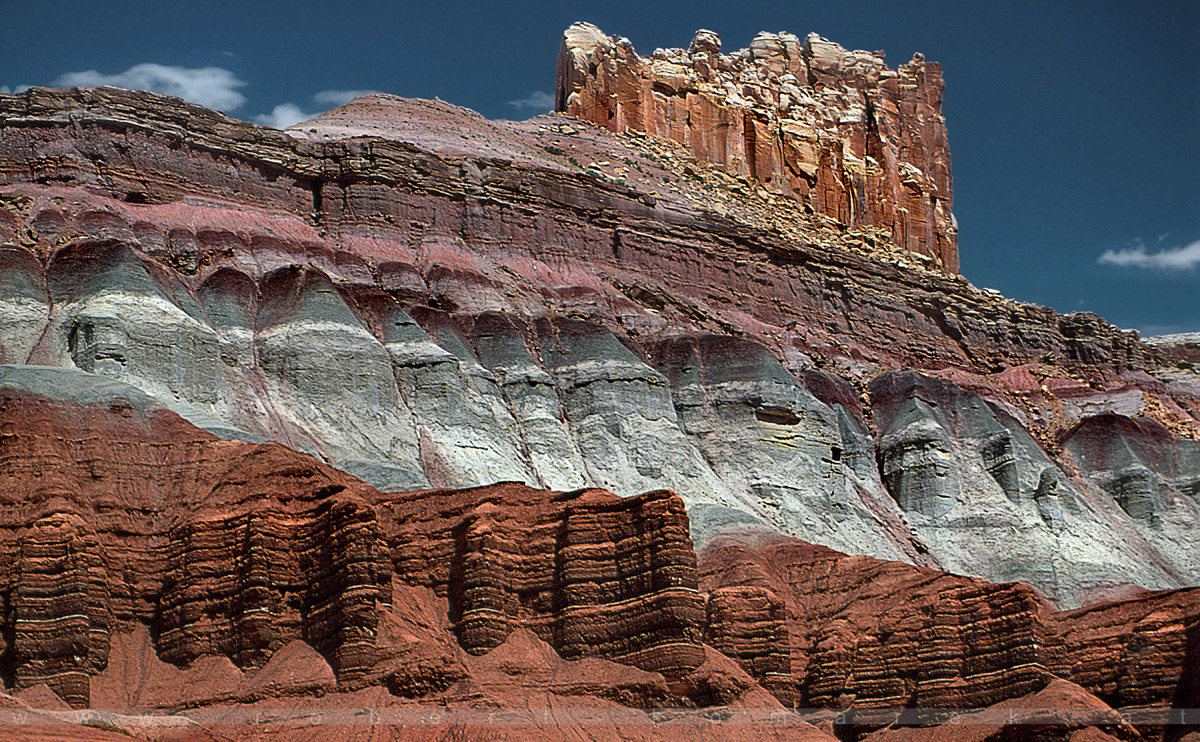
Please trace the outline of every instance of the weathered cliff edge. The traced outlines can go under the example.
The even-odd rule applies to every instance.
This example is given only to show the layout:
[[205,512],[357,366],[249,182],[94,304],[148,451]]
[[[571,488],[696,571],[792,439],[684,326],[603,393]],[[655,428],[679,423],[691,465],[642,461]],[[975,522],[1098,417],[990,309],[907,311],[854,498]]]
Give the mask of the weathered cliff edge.
[[[994,715],[958,721],[975,734],[1028,732],[1032,723],[1007,708],[1032,708],[1044,738],[1135,739],[1160,727],[1166,707],[1186,705],[1199,682],[1200,598],[1196,589],[1156,593],[1070,612],[1058,612],[1026,585],[989,583],[912,566],[843,554],[763,531],[728,532],[696,557],[680,498],[663,491],[622,499],[602,491],[546,492],[515,484],[390,495],[279,444],[226,441],[192,426],[133,387],[68,368],[0,367],[0,514],[1,670],[7,709],[52,708],[57,697],[80,709],[175,709],[177,724],[113,712],[83,722],[152,739],[287,739],[329,716],[323,735],[373,740],[381,727],[350,718],[368,708],[400,739],[453,732],[497,739],[622,738],[632,723],[653,739],[834,739],[804,721],[808,719],[847,739],[887,725],[872,709],[994,709]],[[98,737],[58,725],[60,739]],[[830,708],[826,716],[786,710]],[[1143,722],[1131,727],[1111,707]],[[69,717],[42,712],[47,723]]]
[[958,263],[949,150],[941,107],[943,88],[941,66],[918,55],[894,71],[885,65],[883,52],[848,51],[812,32],[803,41],[789,33],[759,33],[748,48],[722,54],[720,38],[712,31],[698,30],[688,49],[657,50],[649,57],[639,57],[628,39],[608,36],[591,24],[577,23],[565,32],[558,63],[556,108],[617,132],[636,131],[680,142],[700,161],[716,164],[761,186],[795,198],[808,209],[854,227],[878,227],[887,231],[897,246],[932,258],[941,271],[958,273]]

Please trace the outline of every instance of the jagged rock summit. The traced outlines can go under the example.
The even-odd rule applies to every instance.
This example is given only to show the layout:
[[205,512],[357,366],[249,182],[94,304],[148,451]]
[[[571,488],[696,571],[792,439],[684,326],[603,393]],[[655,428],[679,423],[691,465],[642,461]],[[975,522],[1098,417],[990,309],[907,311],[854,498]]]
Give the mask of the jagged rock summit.
[[[688,48],[638,57],[629,43],[577,23],[564,36],[557,114],[504,123],[446,103],[371,94],[281,133],[155,94],[101,88],[0,94],[0,362],[0,565],[0,672],[11,706],[188,709],[188,732],[116,714],[103,723],[144,737],[295,733],[245,711],[286,698],[293,708],[387,709],[393,734],[431,707],[481,727],[479,712],[527,712],[486,728],[498,736],[620,738],[629,723],[655,738],[850,738],[884,725],[788,714],[785,708],[1087,707],[1099,721],[1055,726],[1057,737],[1136,739],[1158,721],[1129,727],[1109,710],[1197,705],[1200,603],[1200,380],[1183,345],[1150,345],[1090,314],[1061,315],[977,289],[957,273],[938,70],[921,59],[890,72],[877,55],[846,51],[815,36],[759,35],[747,51],[725,54],[715,33],[699,31]],[[715,723],[722,714],[748,714],[742,727]],[[554,726],[531,713],[562,708]],[[987,734],[1019,734],[1006,720]]]
[[758,34],[747,48],[722,54],[720,38],[713,31],[699,30],[687,49],[657,50],[649,57],[639,57],[627,39],[607,36],[593,25],[578,22],[565,31],[558,64],[556,108],[615,131],[638,131],[680,142],[699,160],[718,165],[770,189],[795,198],[807,208],[851,226],[883,227],[902,248],[933,258],[941,270],[958,273],[956,224],[953,216],[950,159],[941,107],[943,88],[940,66],[918,55],[894,71],[885,65],[883,52],[848,51],[812,32],[803,41],[787,32]]

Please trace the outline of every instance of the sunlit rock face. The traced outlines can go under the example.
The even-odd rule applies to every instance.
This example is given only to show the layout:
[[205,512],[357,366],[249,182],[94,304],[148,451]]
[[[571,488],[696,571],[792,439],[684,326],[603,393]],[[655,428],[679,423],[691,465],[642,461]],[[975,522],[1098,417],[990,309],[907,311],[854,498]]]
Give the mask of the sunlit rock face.
[[698,31],[688,49],[659,49],[649,56],[639,56],[628,39],[608,36],[591,24],[577,23],[565,31],[558,61],[556,109],[618,132],[641,132],[677,141],[700,161],[715,164],[758,185],[792,197],[810,209],[853,225],[885,228],[904,249],[929,258],[942,270],[957,273],[957,225],[953,216],[949,150],[941,107],[943,87],[941,66],[918,54],[895,70],[887,67],[881,52],[850,51],[812,32],[803,40],[790,33],[759,33],[747,48],[721,53],[721,41],[712,31]]
[[[662,342],[655,351],[655,360],[672,386],[680,426],[736,499],[738,518],[722,511],[706,511],[698,516],[716,521],[713,527],[695,530],[716,532],[748,516],[781,531],[831,543],[850,550],[861,550],[870,542],[888,541],[871,522],[868,509],[846,473],[846,447],[835,411],[818,400],[761,345],[740,338],[705,336],[672,339]],[[707,532],[698,536],[698,542],[704,542]]]
[[206,405],[216,404],[220,393],[218,339],[188,291],[166,271],[156,270],[144,263],[128,245],[113,241],[98,243],[73,243],[56,252],[47,269],[46,280],[55,308],[43,341],[46,354],[57,360],[67,356],[73,365],[83,370],[126,381],[132,380],[158,395]]
[[[700,586],[711,594],[709,635],[765,684],[773,680],[801,706],[827,706],[854,696],[855,702],[894,707],[913,697],[933,707],[977,706],[1004,695],[1073,681],[1113,706],[1163,703],[1166,698],[1191,700],[1197,671],[1187,663],[1195,648],[1196,589],[1168,591],[1065,612],[1050,611],[1042,596],[1022,583],[991,584],[928,569],[856,556],[852,557],[776,535],[727,534],[699,554]],[[770,651],[781,644],[787,636],[792,677],[770,676],[785,663]],[[927,728],[920,730],[931,739],[953,738],[954,733]],[[1027,738],[1028,726],[1003,737]],[[775,612],[774,603],[782,602],[787,610]],[[793,680],[790,689],[780,680]]]
[[958,469],[949,435],[936,420],[931,410],[920,402],[915,402],[904,410],[889,433],[881,440],[879,454],[883,482],[902,510],[923,515],[933,520],[943,517],[958,504],[961,491]]
[[[1136,519],[1126,512],[1113,512],[1113,497],[1085,482],[1073,481],[1006,412],[978,396],[943,381],[909,372],[880,375],[871,385],[874,418],[880,429],[878,452],[882,481],[909,525],[948,569],[986,575],[996,581],[1021,579],[1036,586],[1055,599],[1072,603],[1094,586],[1125,581],[1123,576],[1136,569],[1145,582],[1163,586],[1176,579],[1189,560],[1184,556],[1167,567],[1155,555],[1163,551],[1154,536],[1136,535]],[[1126,478],[1126,499],[1144,508],[1144,481],[1136,471]],[[985,555],[975,546],[982,541],[992,545]]]
[[[843,554],[760,528],[725,531],[696,553],[683,500],[664,490],[624,498],[596,489],[548,491],[513,483],[389,494],[281,444],[222,440],[191,425],[130,384],[73,368],[0,365],[0,555],[9,689],[25,704],[44,698],[128,720],[111,709],[185,709],[193,716],[214,705],[224,732],[230,732],[229,713],[284,699],[295,708],[377,698],[376,712],[473,709],[484,692],[495,715],[540,700],[600,703],[605,713],[640,714],[647,708],[696,706],[702,715],[743,702],[772,713],[768,733],[787,738],[833,740],[789,719],[788,706],[831,709],[849,694],[872,704],[896,704],[913,695],[936,708],[984,707],[1002,702],[1061,703],[1064,686],[1089,710],[1109,712],[1107,704],[1157,710],[1190,698],[1197,676],[1191,660],[1200,601],[1197,589],[1175,590],[1061,612],[1026,584],[997,584],[897,562]],[[729,354],[740,374],[787,384],[748,345],[695,337],[692,348]],[[61,739],[93,739],[95,728],[58,722]],[[736,725],[747,740],[761,738],[753,720]],[[414,338],[409,321],[395,316],[397,332]],[[828,405],[796,393],[810,409]],[[648,726],[655,716],[628,717]]]
[[735,506],[735,497],[681,430],[669,383],[664,376],[624,346],[609,330],[587,323],[562,319],[539,322],[536,328],[542,351],[542,363],[553,378],[561,398],[564,416],[583,460],[589,478],[598,485],[621,493],[665,487],[675,490],[689,506]]
[[534,358],[527,347],[521,325],[513,317],[496,314],[484,314],[474,322],[472,339],[480,364],[494,375],[487,381],[495,405],[511,416],[539,480],[544,486],[565,490],[576,489],[590,482],[582,456],[566,425],[557,388],[552,377]]
[[390,355],[382,343],[364,327],[326,276],[288,269],[268,275],[261,285],[255,333],[257,360],[267,383],[268,397],[287,423],[312,431],[328,445],[327,457],[343,470],[376,482],[388,489],[405,489],[429,484],[420,462],[412,411],[400,404]]
[[41,265],[29,252],[12,247],[0,247],[0,359],[5,363],[26,363],[48,319],[51,306],[42,275]]
[[[1101,727],[1038,728],[1055,739],[1153,738],[1161,728],[1133,729],[1109,705],[1159,710],[1200,706],[1200,542],[1200,378],[1187,347],[1151,345],[1091,314],[1062,315],[975,288],[958,274],[939,68],[918,58],[892,72],[877,53],[851,52],[819,37],[765,32],[733,54],[709,31],[689,46],[639,59],[628,42],[578,24],[566,32],[558,102],[580,113],[497,123],[447,103],[373,94],[284,132],[249,125],[174,99],[110,88],[0,94],[0,530],[0,705],[212,711],[220,730],[188,726],[184,736],[259,737],[268,727],[224,723],[268,706],[419,713],[595,709],[635,724],[558,724],[550,733],[595,740],[693,738],[833,740],[786,709],[927,708],[988,708],[1005,716],[988,738],[1028,736],[1012,709],[1082,708],[1110,715]],[[163,715],[74,717],[144,738],[164,738]],[[429,724],[392,735],[456,739],[475,730]],[[662,724],[661,709],[694,709],[699,724]],[[842,738],[874,736],[875,727],[832,723]],[[881,735],[944,737],[940,730],[888,728]],[[767,727],[733,716],[767,713]]]
[[526,462],[516,421],[503,403],[493,380],[483,373],[467,374],[462,367],[479,368],[478,363],[463,361],[434,342],[409,315],[398,307],[391,307],[384,318],[383,341],[392,360],[397,388],[404,404],[414,417],[427,471],[436,466],[438,472],[432,481],[443,486],[463,486],[496,481],[518,481],[532,484],[537,479]]

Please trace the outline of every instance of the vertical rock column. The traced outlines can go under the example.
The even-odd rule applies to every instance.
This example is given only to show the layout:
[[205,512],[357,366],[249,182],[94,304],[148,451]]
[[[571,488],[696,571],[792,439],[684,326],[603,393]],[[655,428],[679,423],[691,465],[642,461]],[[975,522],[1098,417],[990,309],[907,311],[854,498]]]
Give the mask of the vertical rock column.
[[703,662],[704,602],[697,589],[696,558],[688,532],[688,519],[682,501],[672,492],[661,490],[623,499],[597,489],[570,493],[509,493],[515,499],[499,500],[485,488],[478,491],[484,499],[467,512],[450,535],[456,541],[445,587],[460,644],[472,654],[483,654],[503,643],[516,628],[529,628],[568,660],[595,655],[679,679]]
[[688,522],[682,502],[672,492],[658,491],[620,501],[586,495],[568,508],[560,533],[556,559],[556,577],[559,608],[553,643],[563,657],[572,658],[596,654],[673,678],[679,678],[703,663],[702,630],[705,620],[704,603],[697,590],[696,558],[688,532]]
[[12,638],[9,660],[15,664],[15,686],[24,689],[44,682],[73,707],[84,708],[90,703],[89,676],[106,667],[112,618],[108,609],[107,570],[101,544],[79,516],[55,512],[37,520],[21,540],[6,624]]
[[374,648],[380,610],[391,583],[391,566],[375,514],[371,508],[353,501],[328,500],[319,507],[304,533],[306,545],[299,561],[306,575],[305,613],[305,639],[328,660],[341,682],[353,681],[366,672],[377,659]]
[[790,638],[787,625],[788,613],[785,603],[769,590],[755,585],[717,588],[710,594],[707,604],[707,622],[704,641],[736,662],[783,703],[789,704],[794,700],[796,685],[792,670]]

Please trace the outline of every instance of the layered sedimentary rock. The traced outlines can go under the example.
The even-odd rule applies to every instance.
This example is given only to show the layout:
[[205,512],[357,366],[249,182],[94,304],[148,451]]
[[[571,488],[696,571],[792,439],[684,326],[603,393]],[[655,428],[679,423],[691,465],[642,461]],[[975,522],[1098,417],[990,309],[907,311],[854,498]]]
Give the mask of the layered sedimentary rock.
[[[237,716],[246,705],[281,697],[333,711],[369,707],[398,727],[430,708],[480,724],[479,707],[516,729],[524,716],[503,716],[549,698],[571,711],[559,723],[597,739],[651,719],[643,709],[719,705],[727,722],[753,738],[824,738],[786,706],[860,711],[841,726],[867,732],[884,725],[866,713],[873,709],[1020,707],[1071,687],[1064,708],[1102,712],[1110,706],[1147,713],[1189,701],[1195,678],[1200,602],[1196,588],[1157,593],[1060,613],[1029,586],[986,582],[895,562],[850,556],[751,527],[725,532],[696,559],[683,500],[663,490],[622,499],[601,490],[547,491],[516,483],[389,495],[281,444],[221,440],[191,425],[132,386],[79,370],[24,366],[0,366],[0,490],[6,501],[0,531],[4,650],[0,667],[27,704],[64,699],[75,707],[183,708],[204,735],[211,725],[235,735],[264,733],[262,714]],[[113,716],[106,726],[172,739],[151,720]]]
[[[1147,529],[1133,517],[1122,517],[1112,490],[1096,484],[1107,479],[1068,477],[1063,468],[1086,465],[1073,456],[1067,464],[1057,463],[1013,416],[1021,412],[1001,399],[998,403],[944,380],[910,372],[878,375],[871,385],[873,419],[880,435],[877,452],[880,474],[887,492],[901,509],[909,526],[938,556],[944,569],[978,575],[997,582],[1021,580],[1034,585],[1058,602],[1072,606],[1085,600],[1081,586],[1123,582],[1123,568],[1111,569],[1114,560],[1134,567],[1140,584],[1161,589],[1181,584],[1195,584],[1196,563],[1186,546],[1200,533],[1200,511],[1192,501],[1178,501],[1172,520]],[[1079,424],[1100,431],[1098,438],[1119,447],[1122,439],[1102,415]],[[1191,451],[1195,442],[1163,435],[1167,450]],[[1083,578],[1073,586],[1054,577],[1064,571]],[[986,564],[975,557],[981,542],[990,544]],[[1067,451],[1082,443],[1079,430]]]
[[[840,553],[777,536],[729,534],[708,547],[700,557],[700,585],[714,602],[744,606],[740,611],[718,611],[728,625],[710,625],[710,634],[748,637],[725,645],[754,677],[767,682],[782,663],[762,664],[764,634],[787,638],[797,705],[843,708],[982,708],[1043,689],[1054,676],[1076,683],[1112,707],[1165,709],[1189,700],[1198,680],[1195,659],[1200,648],[1200,593],[1195,589],[1154,593],[1061,613],[1025,584],[993,584],[918,567]],[[768,615],[784,617],[781,624],[766,621]],[[763,610],[777,603],[784,608]]]
[[[839,226],[781,196],[752,189],[659,139],[609,132],[562,116],[500,124],[443,103],[368,96],[283,134],[150,94],[102,90],[40,91],[2,97],[0,299],[18,320],[0,324],[0,349],[7,360],[67,367],[129,383],[196,424],[226,439],[278,442],[315,456],[388,492],[514,481],[560,491],[599,486],[624,497],[669,488],[687,505],[692,538],[702,545],[729,528],[758,526],[836,548],[1004,581],[1024,579],[1066,608],[1132,583],[1154,590],[1195,584],[1197,550],[1187,548],[1200,518],[1188,482],[1171,472],[1171,517],[1152,522],[1121,507],[1108,475],[1091,475],[1060,449],[1076,424],[1110,412],[1161,425],[1182,452],[1197,434],[1200,387],[1193,371],[1091,315],[1060,315],[977,290],[873,231]],[[907,364],[925,375],[888,375]]]
[[714,589],[708,596],[705,641],[715,649],[733,659],[748,673],[782,701],[789,704],[794,702],[795,681],[792,672],[791,641],[788,626],[789,615],[785,604],[769,590],[756,586],[732,586]]
[[[497,311],[522,315],[554,310],[596,317],[624,332],[654,333],[670,326],[728,333],[732,327],[754,335],[785,360],[804,354],[858,354],[864,360],[992,371],[1049,355],[1067,365],[1099,370],[1149,367],[1161,355],[1091,315],[1058,316],[1043,308],[1011,302],[973,288],[959,278],[926,271],[884,237],[807,216],[793,204],[731,184],[723,173],[689,163],[656,139],[613,136],[553,119],[501,125],[454,107],[370,95],[287,136],[147,94],[104,89],[74,93],[35,91],[4,98],[4,176],[12,245],[33,248],[43,264],[67,243],[101,235],[121,242],[163,266],[159,275],[192,285],[227,267],[258,281],[276,269],[298,265],[323,271],[337,288],[381,290],[408,305],[429,304],[457,315]],[[19,250],[11,255],[13,285],[37,294],[39,269]],[[376,137],[356,138],[339,123],[350,115],[374,120]],[[442,133],[455,126],[475,133],[464,140]],[[233,172],[213,161],[212,152],[227,153]],[[26,347],[14,336],[12,352]]]
[[695,558],[682,501],[667,491],[624,499],[596,490],[556,493],[510,485],[387,496],[355,479],[276,444],[223,441],[190,425],[133,388],[74,370],[5,366],[0,394],[0,488],[8,499],[3,534],[6,636],[12,637],[6,666],[20,689],[44,682],[76,707],[89,704],[89,678],[105,668],[113,631],[150,626],[157,658],[184,667],[207,657],[227,658],[240,669],[258,671],[291,642],[302,641],[327,663],[339,684],[357,684],[391,654],[376,642],[396,594],[392,580],[444,597],[457,643],[476,655],[500,646],[516,628],[532,630],[567,659],[598,655],[681,680],[703,663],[704,602],[696,590]]
[[679,679],[704,661],[700,644],[704,607],[695,586],[695,558],[687,532],[687,517],[679,498],[665,490],[623,500],[595,489],[555,494],[518,485],[500,485],[476,490],[444,490],[411,494],[378,505],[394,546],[393,560],[401,579],[445,595],[459,643],[470,653],[482,654],[504,643],[515,629],[528,629],[566,658],[601,656]]
[[9,366],[4,375],[2,488],[7,497],[4,537],[7,635],[12,636],[8,666],[20,688],[45,682],[74,705],[88,705],[88,677],[105,667],[112,631],[133,621],[153,628],[159,656],[180,666],[211,655],[228,657],[241,668],[260,668],[288,642],[303,639],[324,655],[342,678],[353,678],[372,664],[375,629],[392,568],[373,512],[362,495],[371,488],[314,460],[274,444],[223,442],[187,423],[132,388],[76,371]]
[[[1196,707],[1198,641],[1200,380],[1185,343],[1148,344],[1090,314],[1060,315],[976,289],[958,274],[939,68],[920,59],[891,72],[880,55],[846,51],[820,38],[762,33],[746,51],[723,55],[715,34],[699,32],[690,49],[637,57],[629,43],[574,25],[563,46],[558,115],[498,123],[444,103],[370,95],[280,133],[164,97],[107,88],[0,95],[0,362],[0,439],[0,669],[5,705],[211,710],[233,738],[296,732],[263,722],[260,705],[287,696],[299,707],[392,710],[389,731],[403,738],[413,714],[437,708],[484,727],[496,713],[542,710],[556,717],[506,716],[497,723],[507,737],[626,739],[630,723],[650,738],[830,739],[785,708],[823,706],[826,732],[934,738],[946,728],[896,729],[836,711],[966,706],[1011,714],[997,723],[976,719],[972,738],[1021,736],[1014,709],[1084,708],[1100,720],[1035,727],[1046,738],[1136,738],[1110,710]],[[95,723],[149,738],[166,734],[156,722],[110,715]],[[459,739],[474,728],[420,717],[416,729]],[[357,717],[337,723],[348,737],[376,726]]]
[[[1195,552],[1200,531],[1190,526],[1200,490],[1200,441],[1189,439],[1179,440],[1161,424],[1155,421],[1109,413],[1086,418],[1068,433],[1063,446],[1087,480],[1110,497],[1129,517],[1138,530],[1160,549],[1167,551]],[[1189,578],[1200,581],[1200,569],[1190,563]]]
[[702,587],[712,590],[729,586],[760,587],[787,606],[791,657],[800,703],[821,706],[960,708],[985,706],[1044,686],[1049,673],[1037,663],[1036,647],[1045,635],[1038,617],[1042,604],[1032,589],[1018,585],[993,585],[898,563],[845,555],[822,548],[780,538],[761,540],[729,536],[706,549],[701,568]]
[[940,112],[943,89],[941,66],[918,55],[894,71],[885,65],[883,52],[848,51],[812,32],[802,41],[791,33],[759,33],[748,48],[722,54],[720,39],[711,31],[699,30],[688,49],[659,50],[640,58],[627,38],[608,37],[592,24],[577,23],[565,32],[558,61],[556,109],[616,131],[636,131],[680,142],[700,161],[716,164],[757,184],[795,198],[808,208],[852,226],[883,228],[903,248],[932,258],[942,271],[958,273],[956,225],[953,215],[950,163],[944,119]]

